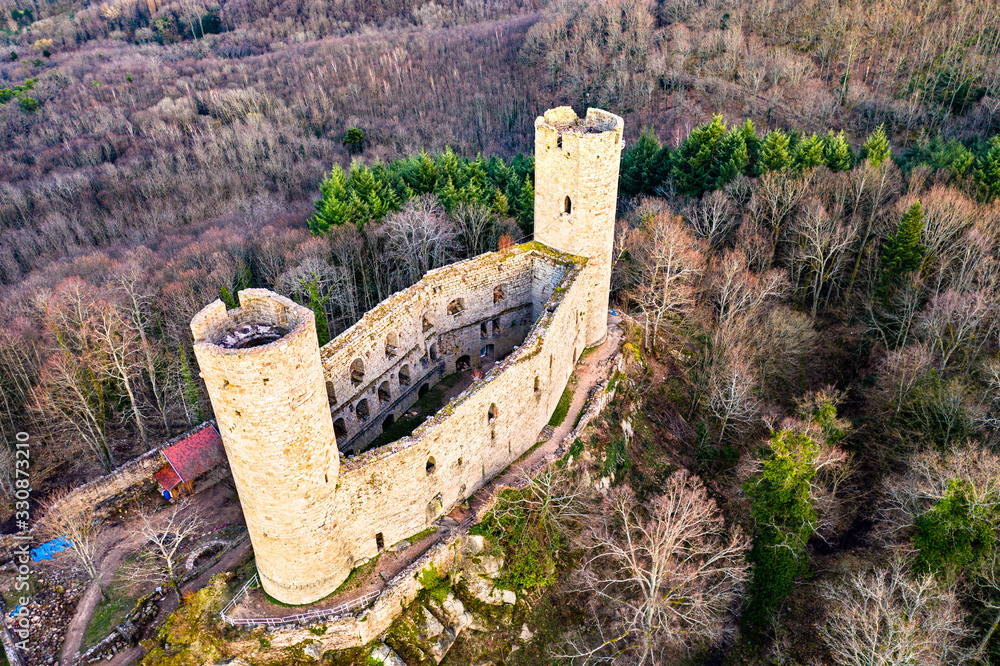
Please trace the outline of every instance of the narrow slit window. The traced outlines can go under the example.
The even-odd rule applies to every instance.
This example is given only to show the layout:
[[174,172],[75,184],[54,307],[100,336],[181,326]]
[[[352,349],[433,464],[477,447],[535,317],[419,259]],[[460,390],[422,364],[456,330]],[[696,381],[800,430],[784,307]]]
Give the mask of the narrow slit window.
[[570,197],[566,196],[564,200],[564,214],[571,214],[572,203]]

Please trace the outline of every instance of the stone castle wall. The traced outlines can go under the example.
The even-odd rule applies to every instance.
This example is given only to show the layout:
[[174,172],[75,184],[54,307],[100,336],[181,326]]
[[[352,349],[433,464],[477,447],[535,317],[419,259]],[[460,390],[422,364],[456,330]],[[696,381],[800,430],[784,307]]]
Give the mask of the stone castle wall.
[[529,254],[542,275],[561,263],[561,279],[539,290],[550,294],[538,320],[522,345],[463,393],[404,439],[368,452],[342,465],[335,510],[338,515],[352,517],[342,522],[339,530],[344,541],[352,545],[355,561],[377,555],[379,542],[388,547],[421,531],[442,514],[460,502],[529,449],[552,414],[586,339],[582,315],[586,304],[586,292],[577,280],[585,262],[563,255],[534,250]]
[[443,376],[455,372],[460,359],[471,367],[479,367],[484,349],[488,359],[501,358],[524,340],[536,316],[533,306],[533,261],[529,253],[519,250],[501,255],[490,253],[428,272],[418,283],[388,298],[320,350],[340,451],[355,453],[382,433],[382,424],[389,416],[397,420],[417,399],[422,387],[430,387]]
[[571,107],[562,107],[548,111],[535,122],[535,170],[534,239],[558,250],[590,259],[583,279],[588,285],[587,325],[589,346],[602,341],[607,334],[606,321],[609,295],[623,125],[621,117],[598,109],[588,109],[585,119],[578,118]]

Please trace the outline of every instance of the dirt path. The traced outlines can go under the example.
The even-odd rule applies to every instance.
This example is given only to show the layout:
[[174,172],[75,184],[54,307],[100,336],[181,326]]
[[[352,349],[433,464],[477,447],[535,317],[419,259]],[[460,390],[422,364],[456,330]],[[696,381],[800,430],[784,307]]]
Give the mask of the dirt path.
[[107,541],[117,544],[102,557],[100,564],[100,576],[90,584],[77,606],[74,616],[67,628],[60,660],[61,664],[70,664],[80,648],[83,636],[92,615],[101,598],[101,590],[111,583],[122,559],[139,547],[142,541],[141,537],[135,534],[128,536],[122,528],[115,528]]
[[[60,658],[60,664],[70,664],[80,649],[84,633],[101,598],[100,590],[107,587],[113,580],[122,559],[138,549],[145,541],[133,526],[135,520],[110,528],[104,537],[105,549],[99,564],[100,575],[87,589],[77,605],[74,615],[67,628]],[[192,507],[197,509],[205,516],[212,516],[212,522],[220,524],[243,522],[242,511],[234,492],[219,483],[191,497]],[[249,545],[248,539],[246,544],[231,551],[220,563],[209,572],[188,584],[184,589],[188,589],[194,584],[202,582],[196,589],[200,589],[212,574],[222,570],[219,565],[231,563],[234,553],[242,550],[244,557]],[[119,658],[131,651],[127,651],[116,656],[115,663],[128,663],[125,659],[119,662]],[[161,618],[164,604],[161,604]]]

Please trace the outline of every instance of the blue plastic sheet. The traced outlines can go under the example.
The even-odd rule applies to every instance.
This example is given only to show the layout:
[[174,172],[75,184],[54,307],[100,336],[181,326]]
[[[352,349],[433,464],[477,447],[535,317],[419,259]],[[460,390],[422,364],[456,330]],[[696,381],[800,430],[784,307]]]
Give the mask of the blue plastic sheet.
[[54,554],[62,551],[72,546],[72,542],[64,536],[49,541],[31,550],[31,560],[37,562],[43,560],[52,560]]

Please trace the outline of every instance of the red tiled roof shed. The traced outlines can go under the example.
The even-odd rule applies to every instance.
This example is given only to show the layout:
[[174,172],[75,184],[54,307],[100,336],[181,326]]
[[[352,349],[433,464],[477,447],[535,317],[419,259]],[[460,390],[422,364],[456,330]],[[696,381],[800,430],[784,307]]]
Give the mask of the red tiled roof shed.
[[170,490],[180,483],[190,482],[225,459],[223,443],[216,429],[212,426],[208,425],[184,437],[161,451],[168,464],[155,473],[154,477],[165,490]]

